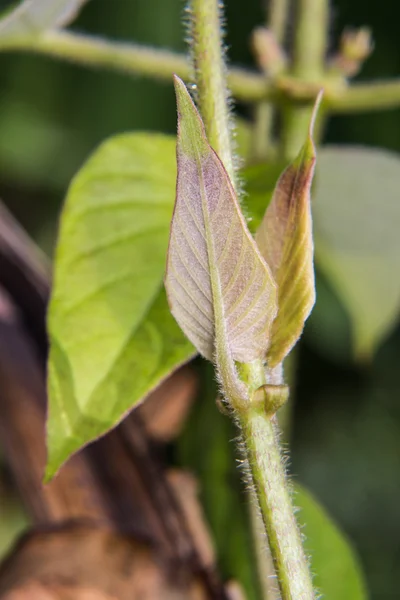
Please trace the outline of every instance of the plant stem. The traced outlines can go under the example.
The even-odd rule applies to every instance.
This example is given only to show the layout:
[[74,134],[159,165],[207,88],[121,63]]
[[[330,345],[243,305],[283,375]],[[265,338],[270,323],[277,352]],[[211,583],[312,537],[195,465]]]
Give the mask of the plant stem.
[[262,600],[280,600],[277,588],[275,570],[268,544],[266,540],[265,526],[261,516],[258,500],[253,489],[248,490],[248,506],[249,518],[252,535],[252,543],[254,551],[254,555],[256,560],[256,568],[261,594]]
[[[186,55],[170,51],[128,43],[111,41],[98,37],[73,33],[60,30],[53,30],[35,36],[4,39],[0,39],[0,52],[31,52],[87,66],[107,68],[171,83],[173,72],[188,82],[191,75],[190,60]],[[263,78],[254,72],[239,68],[232,68],[227,75],[229,86],[235,96],[243,102],[253,102],[270,96],[272,89],[268,89]]]
[[350,85],[344,93],[328,93],[326,97],[326,105],[330,111],[337,113],[357,113],[396,108],[400,106],[400,78],[390,80],[383,80],[367,83],[361,83]]
[[288,18],[289,4],[288,0],[269,0],[265,3],[267,4],[268,18],[268,27],[274,34],[277,41],[281,44],[284,42]]
[[[294,47],[291,74],[305,82],[313,82],[323,79],[325,70],[325,56],[327,49],[327,43],[329,8],[328,0],[298,0],[295,31]],[[287,106],[284,112],[284,122],[282,140],[282,154],[284,159],[291,160],[296,156],[304,141],[312,110],[312,101],[306,104],[298,106],[292,105]]]
[[209,142],[221,159],[233,184],[235,181],[235,177],[231,139],[231,128],[227,100],[226,74],[222,46],[222,40],[220,22],[220,10],[217,0],[191,0],[189,7],[190,13],[192,14],[190,30],[191,47],[195,73],[195,78],[199,108],[206,129]]
[[250,403],[248,407],[242,411],[238,418],[242,431],[252,478],[259,502],[262,515],[276,572],[282,600],[310,600],[314,598],[312,583],[306,558],[302,547],[301,536],[295,518],[289,492],[287,488],[286,478],[280,454],[275,426],[260,405]]
[[273,149],[272,130],[274,114],[274,106],[267,101],[263,101],[255,105],[253,117],[250,162],[267,162]]
[[308,81],[320,78],[324,71],[325,56],[327,49],[327,40],[329,9],[329,5],[327,0],[298,0],[295,32],[294,49],[292,71],[294,75]]
[[[269,542],[272,558],[278,577],[282,600],[313,600],[313,595],[311,580],[289,494],[286,486],[285,475],[272,422],[263,408],[253,400],[249,401],[243,409],[236,407],[232,397],[232,404],[236,410],[247,451],[250,468]],[[233,181],[234,176],[228,112],[226,104],[225,70],[221,45],[218,0],[192,0],[190,5],[192,21],[193,44],[192,49],[195,66],[198,99],[207,134],[211,143],[222,159]],[[254,361],[250,364],[242,365],[242,375],[247,384],[249,395],[253,399],[253,393],[266,382],[266,374],[262,361]],[[282,368],[269,372],[267,384],[280,385],[282,378]]]
[[[32,37],[0,39],[0,52],[31,52],[83,65],[101,68],[107,68],[170,83],[172,74],[175,73],[185,80],[190,79],[190,62],[186,56],[178,53],[126,43],[111,42],[100,38],[62,31],[51,31]],[[258,102],[268,99],[284,98],[312,102],[320,88],[325,88],[324,105],[331,113],[343,113],[364,112],[395,108],[400,106],[400,79],[354,84],[350,86],[334,85],[323,78],[314,81],[310,84],[290,75],[286,75],[267,82],[261,74],[238,68],[230,68],[227,73],[227,82],[232,95],[240,101],[250,103]]]
[[[251,156],[252,160],[257,161],[268,160],[273,144],[273,127],[276,110],[274,105],[271,101],[265,100],[255,105],[254,123],[252,133],[252,152]],[[288,0],[268,0],[267,5],[267,22],[266,27],[273,35],[277,43],[281,47],[284,41],[287,25],[289,4],[288,6]],[[268,83],[270,75],[265,73],[266,84]],[[274,75],[278,74],[275,71]]]

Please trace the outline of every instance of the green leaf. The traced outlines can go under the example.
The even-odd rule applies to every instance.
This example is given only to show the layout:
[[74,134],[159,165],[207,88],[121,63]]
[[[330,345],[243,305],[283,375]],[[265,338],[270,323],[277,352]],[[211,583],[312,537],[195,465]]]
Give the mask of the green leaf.
[[140,401],[174,369],[193,355],[194,349],[184,337],[169,312],[162,283],[164,273],[170,223],[175,193],[175,139],[171,137],[138,133],[118,136],[104,143],[89,160],[72,182],[63,213],[56,256],[53,291],[49,309],[48,326],[50,337],[49,378],[48,463],[46,475],[49,479],[71,454],[118,423],[128,411]]
[[314,574],[313,580],[316,589],[324,600],[366,600],[368,596],[366,590],[364,579],[358,559],[348,541],[323,508],[305,487],[296,484],[295,489],[295,503],[299,508],[298,521],[305,524],[302,530],[305,538],[304,543],[305,549],[311,559],[311,569]]
[[317,264],[331,283],[351,317],[354,350],[358,358],[368,358],[391,330],[398,318],[400,307],[400,237],[399,233],[400,213],[399,191],[400,183],[400,161],[398,155],[383,150],[353,147],[327,147],[320,152],[317,176],[316,196],[313,209],[316,255]]
[[223,382],[226,387],[236,381],[232,360],[246,363],[263,356],[267,350],[269,330],[276,313],[275,293],[276,289],[270,271],[263,260],[247,227],[228,176],[220,160],[207,141],[202,121],[182,81],[175,76],[175,83],[178,106],[178,140],[177,144],[178,172],[176,202],[171,227],[171,233],[167,264],[166,287],[171,311],[184,332],[202,355],[211,360],[215,359]]
[[38,34],[49,29],[62,27],[68,24],[75,18],[81,7],[81,6],[89,0],[24,0],[15,8],[4,16],[0,21],[0,39],[19,38]]
[[287,168],[278,180],[272,199],[267,208],[261,224],[256,234],[256,241],[261,253],[271,270],[278,287],[278,313],[272,328],[270,345],[267,354],[268,364],[273,367],[282,362],[300,337],[305,322],[311,311],[315,301],[315,290],[313,256],[313,246],[310,193],[316,159],[316,154],[312,136],[312,129],[321,96],[319,96],[314,111],[306,141],[297,158]]

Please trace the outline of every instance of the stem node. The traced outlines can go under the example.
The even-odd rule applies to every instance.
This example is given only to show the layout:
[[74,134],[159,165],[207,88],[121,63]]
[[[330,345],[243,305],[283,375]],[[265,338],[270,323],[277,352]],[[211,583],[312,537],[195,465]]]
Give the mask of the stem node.
[[288,401],[289,395],[289,390],[288,386],[283,384],[279,385],[266,384],[258,388],[254,393],[251,399],[252,405],[263,406],[264,411],[268,418],[273,418],[278,410]]

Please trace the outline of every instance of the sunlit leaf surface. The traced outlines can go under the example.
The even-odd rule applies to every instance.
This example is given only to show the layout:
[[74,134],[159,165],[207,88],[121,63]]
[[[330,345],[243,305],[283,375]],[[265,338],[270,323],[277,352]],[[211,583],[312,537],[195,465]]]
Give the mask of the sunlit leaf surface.
[[176,175],[175,156],[175,138],[160,135],[132,134],[115,137],[103,144],[83,167],[71,184],[62,217],[55,263],[53,291],[49,309],[48,328],[50,337],[48,445],[49,457],[47,476],[51,476],[71,454],[115,425],[126,413],[175,368],[194,354],[194,349],[183,335],[169,311],[163,288],[163,281],[170,223],[173,208]]

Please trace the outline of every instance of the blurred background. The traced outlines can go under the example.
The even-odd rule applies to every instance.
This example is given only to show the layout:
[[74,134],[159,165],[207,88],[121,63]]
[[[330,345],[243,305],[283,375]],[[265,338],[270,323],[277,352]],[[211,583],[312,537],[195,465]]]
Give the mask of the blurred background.
[[[329,286],[320,275],[318,283],[318,305],[314,316],[310,319],[297,356],[295,403],[291,426],[292,470],[318,497],[347,534],[360,555],[373,599],[397,598],[400,567],[400,327],[394,330],[368,365],[358,366],[351,357],[349,324],[345,311]],[[58,215],[70,180],[88,156],[104,138],[120,132],[138,129],[174,132],[176,119],[172,86],[114,73],[90,70],[41,57],[0,54],[0,197],[47,254],[52,255]],[[179,0],[91,0],[72,28],[120,40],[127,40],[184,51],[184,29],[180,22],[185,3]],[[336,0],[332,2],[331,43],[333,49],[345,26],[371,26],[376,47],[359,78],[382,78],[400,75],[400,47],[398,33],[400,5],[396,0],[366,3],[362,0]],[[332,117],[327,128],[325,142],[365,144],[400,151],[400,109],[356,116]],[[226,0],[228,60],[239,65],[253,65],[249,44],[251,30],[265,19],[261,0]],[[15,532],[23,526],[24,520],[4,465],[0,485],[0,550],[4,551]],[[239,114],[248,117],[246,107],[238,106]],[[11,2],[0,0],[0,9],[6,8]]]

